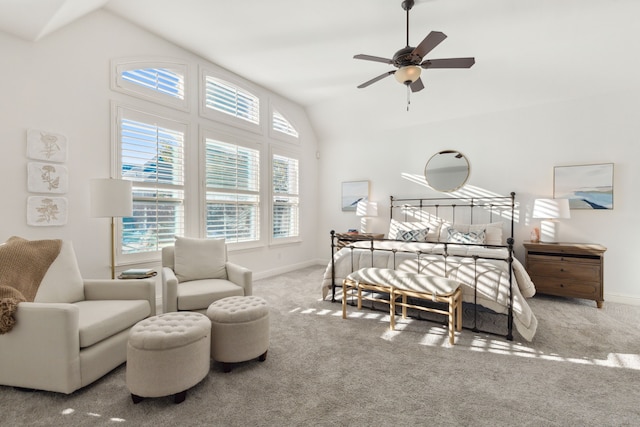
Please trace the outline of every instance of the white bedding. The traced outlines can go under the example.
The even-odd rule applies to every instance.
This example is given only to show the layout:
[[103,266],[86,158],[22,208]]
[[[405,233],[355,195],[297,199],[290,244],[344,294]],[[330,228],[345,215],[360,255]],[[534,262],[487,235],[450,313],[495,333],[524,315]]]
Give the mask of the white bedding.
[[[370,240],[354,243],[355,249],[347,247],[340,250],[334,256],[336,270],[335,283],[341,285],[346,276],[353,271],[367,267],[389,268],[404,271],[447,277],[462,283],[463,302],[474,303],[474,292],[475,280],[477,276],[477,303],[497,313],[506,314],[509,300],[509,282],[508,263],[503,261],[508,255],[507,248],[488,248],[483,246],[447,245],[448,258],[443,256],[445,245],[436,243],[384,241],[374,241],[375,250],[372,255]],[[522,264],[515,257],[512,264],[513,272],[513,303],[514,325],[522,337],[529,341],[533,339],[537,326],[537,320],[526,300],[535,294],[535,288]],[[322,295],[324,300],[331,290],[332,278],[330,261],[323,276]],[[478,255],[486,258],[462,258],[461,255]],[[422,252],[418,257],[417,250]]]

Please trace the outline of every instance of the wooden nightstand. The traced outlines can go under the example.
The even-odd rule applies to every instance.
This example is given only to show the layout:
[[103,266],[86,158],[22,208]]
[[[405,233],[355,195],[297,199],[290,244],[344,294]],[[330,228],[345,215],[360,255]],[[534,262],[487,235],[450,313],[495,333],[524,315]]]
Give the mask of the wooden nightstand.
[[589,299],[596,301],[597,307],[601,308],[603,304],[603,271],[604,253],[607,248],[597,244],[569,243],[536,243],[528,242],[523,244],[526,250],[526,268],[538,292],[542,294]]
[[346,246],[352,242],[356,241],[378,239],[383,239],[385,234],[371,233],[335,233],[336,241],[336,247],[338,250]]

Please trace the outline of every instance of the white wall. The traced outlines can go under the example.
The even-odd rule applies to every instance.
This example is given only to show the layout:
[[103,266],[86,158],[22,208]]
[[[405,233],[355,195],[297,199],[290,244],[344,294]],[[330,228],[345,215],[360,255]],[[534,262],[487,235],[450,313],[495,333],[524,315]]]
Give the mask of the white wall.
[[[110,237],[108,219],[91,218],[89,212],[89,179],[110,176],[110,159],[112,122],[110,102],[114,100],[129,105],[142,102],[110,89],[110,61],[115,58],[134,57],[167,57],[187,61],[194,91],[196,87],[198,64],[216,69],[216,66],[105,11],[97,11],[34,43],[0,33],[0,51],[2,55],[2,77],[0,81],[0,143],[2,148],[0,160],[0,180],[3,192],[2,215],[0,219],[0,242],[13,235],[34,239],[63,238],[73,242],[83,276],[88,278],[109,277]],[[301,227],[302,243],[231,252],[230,259],[252,269],[256,278],[307,265],[315,260],[317,247],[315,196],[317,192],[317,145],[313,131],[303,109],[261,88],[259,93],[267,99],[282,102],[302,136],[301,168],[304,174],[301,178]],[[27,176],[26,131],[31,128],[65,134],[69,142],[67,164],[70,184],[68,194],[69,212],[67,225],[58,227],[35,227],[26,225]],[[191,123],[190,142],[196,143],[202,119],[197,117],[197,99],[193,98],[191,109],[196,115],[184,116]],[[156,112],[164,108],[148,104]],[[208,127],[218,126],[209,122]]]
[[[426,160],[441,149],[458,149],[469,157],[472,169],[469,185],[504,195],[515,190],[521,209],[516,233],[518,257],[523,258],[521,243],[538,222],[529,218],[532,198],[553,195],[553,166],[611,162],[615,163],[614,209],[610,211],[572,211],[572,219],[562,222],[561,240],[599,243],[609,247],[605,257],[605,298],[611,300],[640,301],[640,292],[634,268],[640,252],[635,243],[635,218],[640,207],[632,184],[639,182],[638,160],[640,146],[635,139],[640,127],[640,90],[635,82],[629,82],[629,91],[514,108],[498,111],[500,103],[491,98],[491,112],[482,114],[483,99],[465,100],[465,90],[430,87],[412,97],[411,112],[404,111],[405,94],[400,88],[394,101],[374,90],[363,92],[354,89],[352,96],[308,109],[313,129],[302,109],[292,105],[300,131],[307,136],[303,143],[301,187],[303,244],[230,253],[231,259],[251,267],[258,277],[319,261],[326,262],[329,256],[329,229],[342,230],[358,226],[359,221],[353,213],[343,213],[340,208],[341,181],[371,180],[371,198],[380,202],[380,216],[372,222],[374,231],[386,232],[388,196],[429,196],[437,193],[402,177],[404,173],[421,178]],[[4,198],[0,229],[0,241],[16,234],[28,238],[61,238],[73,240],[84,277],[108,277],[109,237],[108,220],[89,217],[88,179],[108,176],[111,129],[110,100],[128,101],[128,97],[109,90],[110,59],[139,56],[162,56],[187,60],[193,78],[197,75],[196,64],[215,66],[104,11],[96,12],[34,43],[0,33],[0,50],[3,56],[0,84],[0,177]],[[62,133],[69,138],[69,223],[62,227],[31,227],[26,225],[26,178],[25,131],[29,127]]]
[[504,195],[514,191],[519,205],[519,222],[516,226],[516,255],[522,262],[524,251],[521,243],[529,238],[530,229],[539,225],[539,220],[531,219],[531,210],[534,197],[553,197],[553,166],[614,162],[614,209],[603,211],[572,210],[572,219],[561,221],[560,241],[598,243],[606,246],[604,280],[605,300],[640,303],[640,288],[636,270],[640,249],[635,242],[640,201],[635,186],[640,180],[640,145],[637,140],[640,130],[640,90],[597,96],[431,122],[430,117],[446,116],[456,107],[447,103],[421,108],[433,102],[428,89],[413,96],[410,113],[399,102],[390,107],[381,102],[356,105],[356,101],[349,99],[318,106],[310,110],[310,116],[316,127],[321,144],[319,242],[328,246],[330,230],[343,231],[349,228],[359,228],[359,218],[353,213],[341,212],[339,195],[342,181],[370,180],[372,200],[380,202],[379,215],[372,223],[373,232],[387,232],[389,196],[404,197],[412,196],[435,197],[440,194],[402,177],[407,174],[422,178],[425,164],[432,154],[444,149],[457,149],[469,158],[471,165],[469,186]]

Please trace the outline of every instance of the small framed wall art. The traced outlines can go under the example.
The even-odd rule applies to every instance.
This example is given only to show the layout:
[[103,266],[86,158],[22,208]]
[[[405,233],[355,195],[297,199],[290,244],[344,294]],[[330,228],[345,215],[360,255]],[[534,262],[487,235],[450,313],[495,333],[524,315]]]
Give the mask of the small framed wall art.
[[368,201],[369,197],[369,181],[350,181],[342,183],[342,211],[356,211],[357,204],[361,201]]
[[32,196],[27,199],[27,224],[33,226],[61,226],[67,224],[67,199],[63,197],[54,197]]
[[31,159],[55,162],[65,162],[67,159],[67,138],[63,135],[51,132],[34,129],[27,129],[27,157]]
[[558,166],[554,168],[554,198],[564,198],[569,199],[569,203],[570,209],[601,209],[608,210],[613,209],[613,187],[614,167],[614,163],[606,163],[602,164],[579,165],[573,166]]
[[66,166],[52,163],[28,162],[28,191],[35,193],[66,193],[68,189],[68,171]]

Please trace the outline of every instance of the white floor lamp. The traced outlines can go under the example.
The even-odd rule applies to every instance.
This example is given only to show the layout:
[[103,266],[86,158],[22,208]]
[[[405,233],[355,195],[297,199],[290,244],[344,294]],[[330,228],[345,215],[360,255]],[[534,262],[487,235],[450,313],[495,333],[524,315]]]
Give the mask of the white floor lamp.
[[115,217],[122,217],[131,216],[133,208],[132,195],[132,182],[127,180],[117,179],[92,179],[90,183],[91,203],[91,217],[107,217],[111,218],[111,278],[115,280]]

